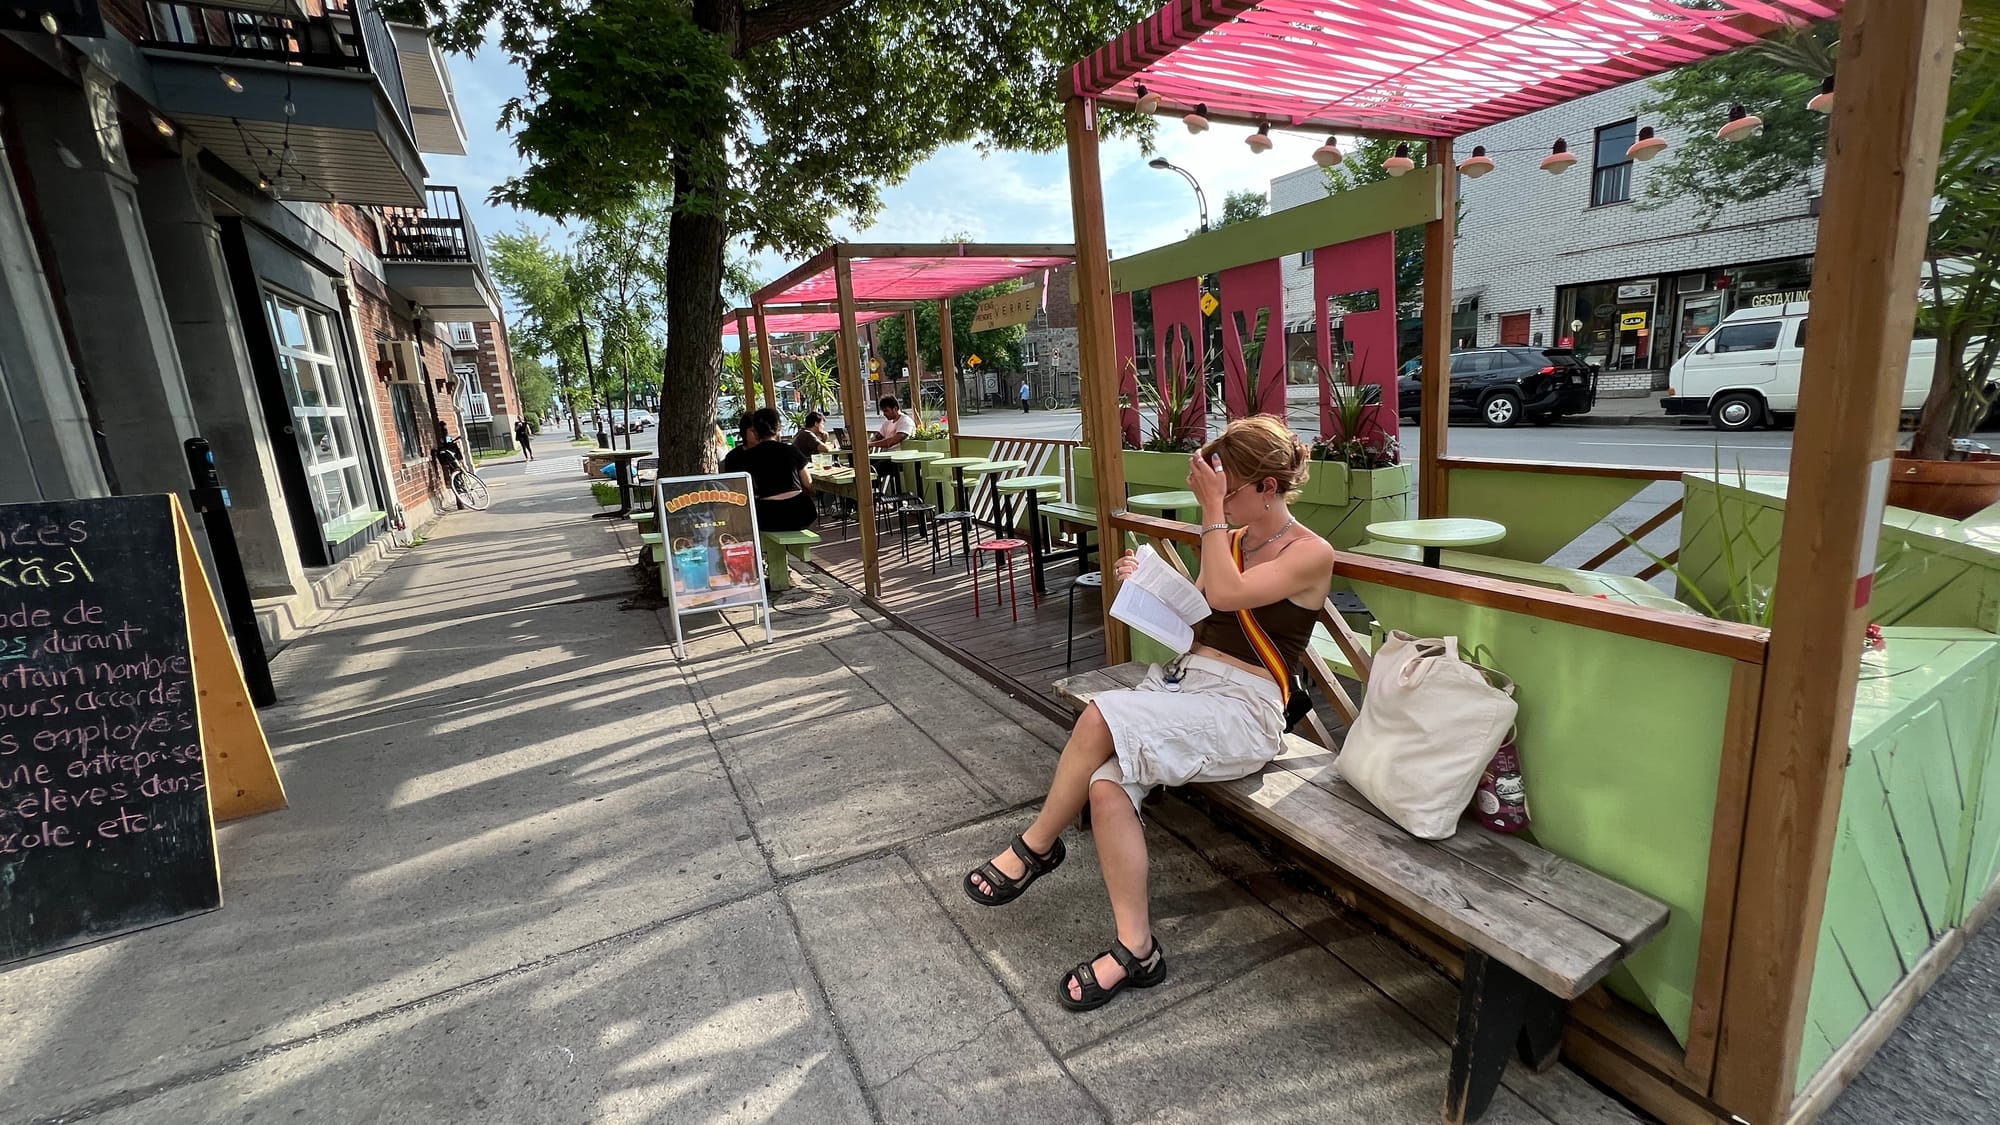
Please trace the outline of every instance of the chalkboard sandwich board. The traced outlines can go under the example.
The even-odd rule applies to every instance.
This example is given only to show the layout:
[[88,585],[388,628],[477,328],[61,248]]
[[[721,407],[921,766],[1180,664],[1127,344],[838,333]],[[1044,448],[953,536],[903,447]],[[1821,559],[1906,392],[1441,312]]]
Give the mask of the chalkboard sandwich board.
[[[282,790],[176,498],[162,495],[0,505],[0,964],[220,907],[221,891],[213,822],[220,812],[284,807]],[[230,785],[210,809],[218,776]]]

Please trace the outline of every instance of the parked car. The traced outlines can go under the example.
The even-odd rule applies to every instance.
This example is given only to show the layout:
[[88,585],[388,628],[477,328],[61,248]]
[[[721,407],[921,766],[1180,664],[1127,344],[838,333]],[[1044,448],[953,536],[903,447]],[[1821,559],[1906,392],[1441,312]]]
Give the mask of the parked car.
[[[1797,410],[1810,303],[1797,303],[1741,309],[1729,316],[1669,369],[1669,392],[1660,402],[1668,416],[1707,417],[1713,429],[1740,432],[1788,420]],[[1912,340],[1901,406],[1904,413],[1913,415],[1922,409],[1932,381],[1937,346],[1934,338]]]
[[[1478,418],[1490,427],[1512,427],[1525,418],[1540,426],[1566,416],[1586,414],[1595,407],[1598,369],[1566,349],[1545,349],[1526,346],[1506,346],[1462,350],[1451,355],[1449,416]],[[1422,397],[1421,363],[1413,369],[1407,364],[1399,381],[1399,416],[1413,422],[1420,413]]]

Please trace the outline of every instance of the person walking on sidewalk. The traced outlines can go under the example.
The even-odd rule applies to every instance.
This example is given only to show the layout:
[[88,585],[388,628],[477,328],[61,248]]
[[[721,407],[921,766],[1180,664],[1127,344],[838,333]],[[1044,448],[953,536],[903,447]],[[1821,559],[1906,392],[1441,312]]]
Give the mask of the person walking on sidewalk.
[[518,444],[522,451],[524,460],[529,461],[535,460],[532,445],[533,432],[524,418],[514,423],[514,435]]
[[1024,378],[1020,386],[1019,399],[1022,413],[1030,413],[1031,389],[1029,382]]
[[[1139,815],[1140,800],[1151,786],[1234,779],[1256,773],[1280,752],[1286,721],[1286,685],[1267,669],[1274,658],[1287,670],[1299,668],[1332,578],[1335,551],[1324,539],[1300,524],[1288,509],[1307,475],[1307,450],[1275,417],[1257,416],[1235,421],[1192,460],[1188,484],[1201,503],[1202,527],[1199,586],[1214,612],[1197,626],[1191,651],[1165,667],[1156,664],[1136,690],[1103,692],[1086,708],[1071,732],[1040,815],[1006,850],[968,874],[962,889],[978,905],[1000,906],[1011,902],[1065,859],[1060,833],[1088,805],[1101,872],[1111,903],[1117,938],[1109,950],[1076,966],[1060,981],[1058,999],[1070,1010],[1101,1007],[1125,987],[1150,988],[1165,979],[1164,956],[1151,930],[1146,845]],[[1122,580],[1138,565],[1129,553],[1115,564]]]

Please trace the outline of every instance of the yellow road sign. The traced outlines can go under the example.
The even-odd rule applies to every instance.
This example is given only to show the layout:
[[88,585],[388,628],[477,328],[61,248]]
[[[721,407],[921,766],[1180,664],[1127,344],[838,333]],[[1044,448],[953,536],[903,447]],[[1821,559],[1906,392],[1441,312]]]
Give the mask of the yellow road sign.
[[968,366],[978,366],[983,362],[980,356],[976,354],[972,354],[967,361]]
[[1200,309],[1205,316],[1214,314],[1219,306],[1219,301],[1213,293],[1204,293],[1200,300]]

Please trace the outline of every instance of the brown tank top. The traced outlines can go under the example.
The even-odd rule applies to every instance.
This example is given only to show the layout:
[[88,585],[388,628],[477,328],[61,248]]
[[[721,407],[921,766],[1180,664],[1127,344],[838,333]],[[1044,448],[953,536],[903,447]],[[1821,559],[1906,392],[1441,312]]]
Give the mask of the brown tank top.
[[[1288,671],[1296,672],[1303,666],[1305,655],[1317,617],[1317,611],[1286,599],[1250,611],[1284,659]],[[1256,667],[1263,667],[1262,662],[1244,631],[1236,612],[1216,611],[1196,625],[1194,636],[1195,645],[1204,645]]]

